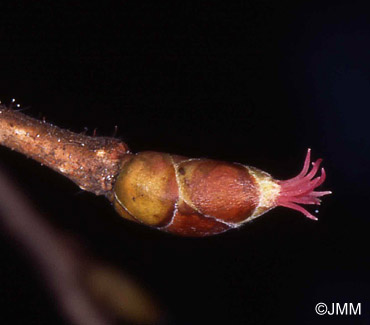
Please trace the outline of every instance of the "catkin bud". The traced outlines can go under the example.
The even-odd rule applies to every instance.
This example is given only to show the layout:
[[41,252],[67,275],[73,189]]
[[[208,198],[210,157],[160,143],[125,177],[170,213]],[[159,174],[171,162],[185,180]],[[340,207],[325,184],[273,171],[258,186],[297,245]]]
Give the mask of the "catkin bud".
[[[117,211],[125,218],[183,236],[206,236],[223,232],[231,228],[235,228],[261,215],[278,205],[286,206],[300,200],[308,204],[319,202],[318,197],[330,192],[315,192],[312,190],[324,181],[325,173],[311,181],[318,168],[319,160],[311,172],[307,175],[310,151],[307,155],[304,170],[294,180],[282,181],[275,180],[268,174],[255,168],[238,164],[205,159],[191,159],[179,156],[156,152],[142,152],[132,156],[124,162],[114,187],[114,205]],[[308,217],[315,218],[300,206],[296,205]]]

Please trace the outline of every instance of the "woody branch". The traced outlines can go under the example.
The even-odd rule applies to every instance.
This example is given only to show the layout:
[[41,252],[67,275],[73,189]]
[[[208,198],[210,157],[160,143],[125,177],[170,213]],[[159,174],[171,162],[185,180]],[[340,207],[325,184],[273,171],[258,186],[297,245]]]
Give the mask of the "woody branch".
[[68,130],[62,129],[44,121],[40,121],[25,115],[18,111],[10,109],[0,104],[0,144],[24,154],[62,174],[70,179],[74,182],[82,189],[100,195],[108,195],[113,187],[114,181],[119,171],[122,160],[129,152],[127,145],[118,139],[105,137],[93,137],[82,134],[74,133]]

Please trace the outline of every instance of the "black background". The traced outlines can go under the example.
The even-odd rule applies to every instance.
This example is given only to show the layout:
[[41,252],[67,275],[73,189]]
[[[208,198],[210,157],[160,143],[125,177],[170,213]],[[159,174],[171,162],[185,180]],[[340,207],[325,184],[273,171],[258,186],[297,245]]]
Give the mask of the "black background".
[[[296,212],[280,207],[240,229],[204,239],[179,238],[122,220],[104,198],[81,192],[74,184],[44,167],[5,148],[0,149],[1,165],[21,186],[46,219],[57,227],[80,238],[95,254],[133,274],[162,301],[170,313],[169,324],[269,324],[279,322],[298,324],[364,324],[370,321],[369,288],[369,191],[370,17],[366,2],[340,1],[297,1],[226,1],[221,5],[206,1],[178,4],[153,1],[124,1],[118,7],[59,1],[23,4],[19,1],[0,8],[0,99],[7,103],[14,97],[31,116],[42,117],[59,126],[81,133],[86,127],[90,135],[96,127],[98,135],[111,136],[118,125],[118,136],[128,143],[132,151],[154,150],[194,157],[205,157],[248,164],[269,172],[278,179],[290,178],[299,172],[308,146],[312,148],[313,158],[323,157],[328,176],[324,188],[333,190],[333,195],[324,198],[316,223]],[[0,322],[4,324],[65,324],[53,299],[24,251],[3,232],[0,241]],[[319,302],[362,303],[362,316],[317,316],[313,308]]]

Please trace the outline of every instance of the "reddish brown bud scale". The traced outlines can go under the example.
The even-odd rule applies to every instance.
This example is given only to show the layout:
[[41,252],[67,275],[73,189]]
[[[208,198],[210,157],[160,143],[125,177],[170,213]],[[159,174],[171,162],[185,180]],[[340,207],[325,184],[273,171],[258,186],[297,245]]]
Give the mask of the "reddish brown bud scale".
[[[183,163],[178,166],[179,181],[184,197],[202,214],[212,216],[217,220],[229,223],[238,223],[244,220],[252,214],[258,203],[259,194],[254,177],[249,174],[245,167],[235,164],[203,159],[193,160]],[[183,170],[182,174],[179,170]]]
[[176,183],[176,178],[171,156],[167,154],[161,154],[153,152],[145,152],[134,156],[123,167],[117,179],[114,191],[115,200],[135,219],[145,224],[153,226],[160,226],[169,223],[174,212],[176,203],[178,199],[178,187]]
[[183,236],[202,237],[224,232],[233,227],[224,223],[220,222],[213,218],[199,213],[184,202],[180,199],[178,203],[177,209],[170,223],[166,227],[160,228],[162,230]]

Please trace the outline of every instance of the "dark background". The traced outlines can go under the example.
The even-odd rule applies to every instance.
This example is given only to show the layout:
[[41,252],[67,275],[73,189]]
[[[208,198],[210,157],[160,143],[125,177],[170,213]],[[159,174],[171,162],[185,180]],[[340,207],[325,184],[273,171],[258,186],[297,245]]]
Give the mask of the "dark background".
[[[58,1],[23,4],[19,1],[0,8],[0,99],[8,104],[13,96],[32,117],[44,117],[54,124],[79,132],[97,130],[98,135],[111,136],[118,125],[118,136],[128,143],[132,151],[154,150],[194,157],[206,157],[243,163],[261,168],[279,179],[294,177],[301,168],[307,148],[312,147],[313,158],[323,157],[328,176],[324,188],[332,190],[334,195],[324,198],[316,223],[296,212],[280,207],[240,229],[204,239],[180,238],[125,221],[116,214],[104,198],[85,193],[63,177],[16,153],[4,148],[0,149],[1,165],[21,186],[46,219],[60,229],[79,237],[95,254],[133,274],[163,302],[170,314],[169,324],[260,324],[282,322],[296,324],[364,324],[370,321],[369,288],[369,195],[370,17],[366,2],[340,1],[299,1],[295,4],[287,1],[225,1],[222,5],[206,2],[176,4],[153,1],[124,1],[116,8]],[[3,232],[0,239],[0,322],[4,324],[65,324],[53,299],[24,251]],[[313,308],[318,302],[362,303],[362,316],[317,316]]]

